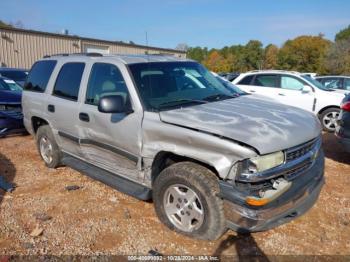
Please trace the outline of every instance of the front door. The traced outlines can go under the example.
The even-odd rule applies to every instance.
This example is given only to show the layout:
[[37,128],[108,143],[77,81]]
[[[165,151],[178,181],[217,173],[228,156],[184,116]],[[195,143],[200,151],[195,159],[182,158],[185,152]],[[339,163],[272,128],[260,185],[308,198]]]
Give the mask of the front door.
[[117,65],[109,63],[93,63],[89,79],[87,84],[85,101],[83,101],[80,111],[80,125],[83,133],[80,142],[81,149],[86,159],[91,163],[99,167],[128,178],[132,180],[138,180],[140,163],[141,141],[141,133],[142,113],[138,112],[128,113],[102,113],[98,111],[98,105],[100,98],[110,95],[118,95],[122,96],[125,104],[132,103],[127,86],[120,69]]
[[280,88],[278,88],[277,96],[279,101],[284,104],[301,108],[308,111],[313,111],[314,100],[315,96],[310,86],[310,90],[306,91],[303,89],[306,84],[299,79],[295,77],[288,75],[281,75],[280,80]]

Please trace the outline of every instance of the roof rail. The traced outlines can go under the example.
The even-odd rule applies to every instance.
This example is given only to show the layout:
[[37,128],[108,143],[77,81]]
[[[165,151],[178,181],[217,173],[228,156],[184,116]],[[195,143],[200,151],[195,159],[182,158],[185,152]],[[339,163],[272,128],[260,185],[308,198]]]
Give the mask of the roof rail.
[[269,69],[265,70],[254,70],[246,72],[246,73],[250,73],[265,72],[281,72],[290,73],[299,74],[301,73],[296,71],[282,70]]
[[100,57],[104,56],[100,53],[94,52],[91,52],[87,53],[62,53],[50,55],[46,55],[42,57],[45,58],[47,58],[61,56],[85,56],[96,57]]

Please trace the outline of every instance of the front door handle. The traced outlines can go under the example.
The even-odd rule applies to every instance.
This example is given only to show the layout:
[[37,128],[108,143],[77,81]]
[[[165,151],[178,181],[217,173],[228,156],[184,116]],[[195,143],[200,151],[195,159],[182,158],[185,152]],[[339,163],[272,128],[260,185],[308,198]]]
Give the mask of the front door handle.
[[55,106],[50,104],[48,106],[48,111],[53,113],[54,111],[55,113]]
[[79,114],[79,118],[81,121],[88,122],[90,121],[89,116],[87,113],[82,113],[84,112],[80,113]]
[[254,90],[249,90],[249,92],[253,93],[257,92]]
[[286,95],[282,93],[278,93],[279,96],[284,96]]

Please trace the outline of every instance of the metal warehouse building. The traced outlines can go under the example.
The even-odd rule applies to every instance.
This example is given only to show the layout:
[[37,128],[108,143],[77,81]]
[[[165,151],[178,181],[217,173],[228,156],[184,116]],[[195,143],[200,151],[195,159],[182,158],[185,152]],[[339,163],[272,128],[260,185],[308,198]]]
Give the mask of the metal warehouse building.
[[50,33],[38,31],[13,28],[8,28],[0,27],[0,66],[7,67],[25,68],[29,69],[35,61],[41,58],[45,55],[49,55],[61,53],[71,53],[92,52],[96,52],[104,54],[144,54],[148,52],[150,54],[165,54],[174,55],[180,57],[185,57],[187,53],[177,50],[153,47],[149,47],[141,45],[129,44],[121,42],[101,40],[64,34]]

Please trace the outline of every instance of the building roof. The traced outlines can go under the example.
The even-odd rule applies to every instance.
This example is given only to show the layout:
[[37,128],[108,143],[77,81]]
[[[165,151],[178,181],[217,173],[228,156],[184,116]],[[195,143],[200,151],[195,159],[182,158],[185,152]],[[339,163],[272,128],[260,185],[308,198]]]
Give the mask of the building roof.
[[131,47],[145,48],[146,49],[160,51],[177,53],[181,54],[185,54],[187,52],[185,51],[177,50],[175,49],[163,48],[151,46],[147,46],[143,45],[126,43],[119,41],[114,41],[99,39],[94,38],[82,37],[75,35],[67,35],[63,34],[46,32],[34,30],[16,28],[12,28],[1,26],[0,25],[0,30],[18,32],[27,33],[46,36],[57,37],[72,39],[76,40],[95,41],[102,42],[106,44],[113,45],[117,45]]

